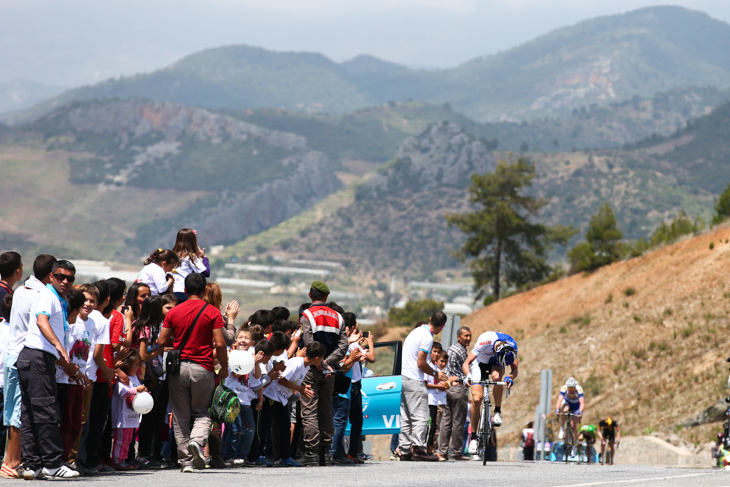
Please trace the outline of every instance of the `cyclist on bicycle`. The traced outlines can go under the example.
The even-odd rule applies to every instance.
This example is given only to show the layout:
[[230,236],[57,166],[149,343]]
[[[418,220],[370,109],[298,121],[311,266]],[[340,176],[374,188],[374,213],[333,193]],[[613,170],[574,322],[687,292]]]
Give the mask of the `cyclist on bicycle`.
[[589,464],[591,462],[591,451],[595,452],[593,445],[595,444],[598,433],[596,426],[593,424],[582,425],[579,431],[579,441],[582,443],[584,440],[586,444],[586,456]]
[[[615,453],[620,443],[620,428],[618,422],[609,417],[608,418],[599,422],[599,435],[601,439],[601,458],[605,459],[606,442],[610,444],[613,453]],[[610,463],[613,464],[613,455]]]
[[[517,345],[515,340],[507,334],[492,331],[488,331],[480,335],[475,346],[465,361],[462,368],[466,375],[465,384],[472,387],[471,423],[473,429],[479,424],[483,394],[483,386],[477,384],[472,386],[472,383],[482,380],[503,381],[508,389],[512,387],[514,380],[518,375]],[[493,420],[493,426],[498,427],[502,425],[501,406],[504,386],[494,386],[493,393],[495,406]],[[469,446],[469,454],[475,454],[479,443],[476,439],[472,439]],[[505,376],[505,370],[506,366],[510,366],[510,374]]]
[[575,378],[570,377],[560,391],[556,407],[556,414],[560,419],[559,439],[564,439],[564,427],[568,417],[559,413],[567,414],[569,411],[577,415],[571,418],[571,423],[572,439],[573,445],[577,444],[578,432],[578,427],[580,423],[584,408],[584,398],[583,391]]

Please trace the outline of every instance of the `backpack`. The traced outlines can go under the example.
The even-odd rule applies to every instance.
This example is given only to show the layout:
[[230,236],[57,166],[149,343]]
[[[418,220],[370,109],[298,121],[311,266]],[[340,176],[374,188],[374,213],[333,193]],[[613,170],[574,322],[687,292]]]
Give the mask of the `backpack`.
[[239,414],[241,407],[240,402],[235,392],[221,384],[216,387],[209,411],[212,421],[220,424],[224,423],[228,424],[233,423]]
[[526,437],[524,441],[524,446],[527,447],[534,447],[534,432],[532,431],[528,431],[526,435]]

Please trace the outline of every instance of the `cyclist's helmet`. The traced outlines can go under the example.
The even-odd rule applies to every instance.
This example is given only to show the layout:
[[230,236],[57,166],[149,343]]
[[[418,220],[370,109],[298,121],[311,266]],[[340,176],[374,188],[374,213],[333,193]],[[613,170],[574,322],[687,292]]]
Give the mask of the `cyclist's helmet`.
[[567,388],[576,388],[578,385],[578,383],[576,379],[572,377],[570,377],[566,382],[565,384]]
[[516,350],[512,347],[508,345],[501,344],[497,352],[497,361],[501,367],[505,367],[513,364],[516,358],[517,354]]
[[606,425],[610,427],[613,423],[613,421],[611,417],[608,417],[606,420]]

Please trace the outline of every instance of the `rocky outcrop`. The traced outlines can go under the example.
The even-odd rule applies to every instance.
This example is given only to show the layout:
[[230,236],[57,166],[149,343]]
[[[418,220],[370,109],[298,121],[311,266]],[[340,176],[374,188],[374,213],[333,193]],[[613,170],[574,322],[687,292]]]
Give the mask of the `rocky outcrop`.
[[720,399],[719,401],[694,417],[686,420],[679,424],[683,427],[694,427],[709,423],[717,422],[725,420],[727,417],[725,413],[729,406],[725,399]]
[[356,189],[355,202],[342,209],[322,228],[310,234],[289,251],[295,255],[310,252],[313,257],[321,258],[327,256],[352,262],[353,267],[369,270],[385,269],[421,276],[426,275],[433,270],[451,267],[456,263],[449,251],[459,247],[463,241],[463,234],[448,228],[444,214],[462,212],[468,209],[468,188],[472,173],[483,173],[494,170],[496,162],[486,142],[471,135],[454,123],[439,122],[430,125],[419,135],[406,140],[398,152],[397,157]]
[[494,170],[496,163],[487,142],[466,132],[454,122],[437,122],[430,124],[419,136],[407,138],[400,148],[395,159],[358,189],[358,198],[376,197],[407,189],[418,192],[430,190],[441,187],[467,188],[472,174],[489,172]]

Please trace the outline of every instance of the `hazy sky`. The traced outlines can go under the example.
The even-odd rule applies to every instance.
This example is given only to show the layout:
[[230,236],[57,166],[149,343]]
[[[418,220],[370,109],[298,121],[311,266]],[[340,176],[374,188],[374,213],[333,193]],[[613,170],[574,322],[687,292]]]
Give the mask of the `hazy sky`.
[[163,67],[188,54],[207,48],[233,44],[249,44],[273,50],[316,51],[338,62],[364,53],[411,66],[450,67],[479,56],[510,48],[556,28],[600,15],[615,14],[646,6],[667,4],[678,5],[705,12],[716,18],[730,23],[730,0],[678,0],[661,2],[645,0],[451,0],[79,0],[0,0],[0,80],[27,79],[47,84],[67,87],[91,83],[111,77],[149,71]]

